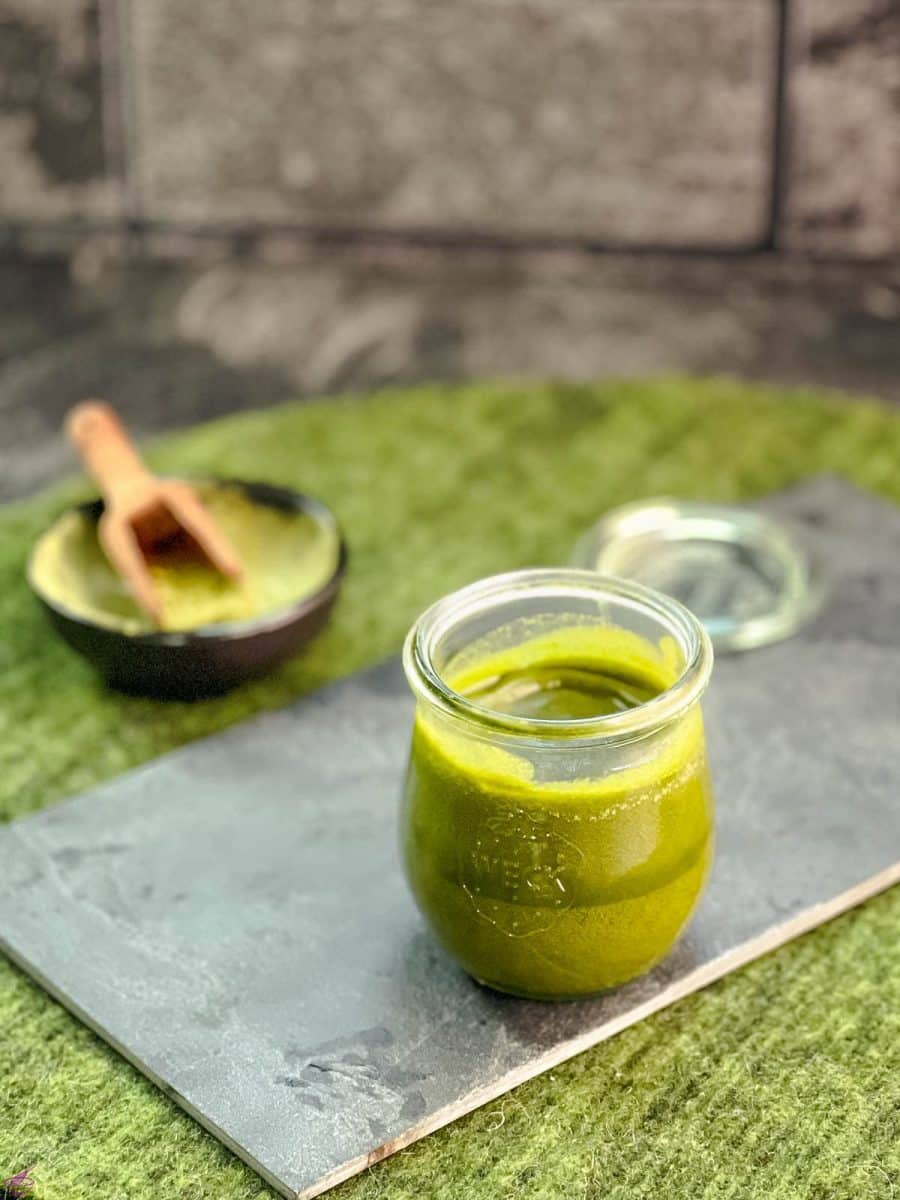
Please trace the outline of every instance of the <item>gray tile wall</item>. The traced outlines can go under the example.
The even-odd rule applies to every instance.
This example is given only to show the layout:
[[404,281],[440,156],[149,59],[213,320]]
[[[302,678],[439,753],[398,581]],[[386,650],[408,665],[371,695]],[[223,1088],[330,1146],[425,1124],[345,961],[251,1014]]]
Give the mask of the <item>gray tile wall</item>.
[[[170,225],[300,225],[315,228],[561,236],[639,245],[748,247],[763,244],[769,235],[777,0],[347,0],[0,0],[0,221],[116,224],[125,216]],[[793,34],[788,100],[793,114],[780,244],[798,252],[881,256],[900,252],[900,5],[897,0],[790,0]]]

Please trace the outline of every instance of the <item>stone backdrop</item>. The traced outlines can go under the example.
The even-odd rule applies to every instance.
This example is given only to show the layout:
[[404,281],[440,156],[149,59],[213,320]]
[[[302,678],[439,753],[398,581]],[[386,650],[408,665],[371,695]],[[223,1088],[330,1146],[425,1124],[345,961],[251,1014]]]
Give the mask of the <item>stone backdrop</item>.
[[[879,257],[900,253],[900,0],[397,0],[0,0],[0,224],[108,227],[127,221],[204,231],[234,226],[295,226],[332,231],[573,238],[615,245],[748,248],[773,244],[804,253]],[[783,115],[787,137],[778,228],[772,227],[772,172],[779,13],[786,2],[790,37]]]

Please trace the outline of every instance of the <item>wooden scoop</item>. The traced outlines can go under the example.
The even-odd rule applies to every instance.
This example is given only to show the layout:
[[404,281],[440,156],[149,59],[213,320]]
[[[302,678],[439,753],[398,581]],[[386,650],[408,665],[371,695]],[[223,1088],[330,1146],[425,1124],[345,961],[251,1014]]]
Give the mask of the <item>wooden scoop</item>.
[[146,554],[160,548],[186,533],[188,544],[225,576],[238,581],[244,576],[240,561],[190,485],[180,481],[158,479],[147,470],[113,409],[102,402],[86,401],[73,408],[67,420],[67,432],[104,496],[104,511],[98,523],[98,536],[108,560],[127,585],[136,603],[158,627],[163,623],[162,603],[147,566]]

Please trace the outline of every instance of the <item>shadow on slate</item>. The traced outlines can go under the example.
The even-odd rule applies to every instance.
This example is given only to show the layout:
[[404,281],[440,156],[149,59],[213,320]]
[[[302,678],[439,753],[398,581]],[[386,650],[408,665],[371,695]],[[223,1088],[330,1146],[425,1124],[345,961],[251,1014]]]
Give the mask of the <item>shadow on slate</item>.
[[0,940],[6,952],[286,1195],[311,1196],[569,1056],[872,894],[900,878],[900,752],[895,731],[900,702],[900,511],[833,479],[819,479],[762,506],[805,523],[827,557],[833,578],[830,601],[819,620],[790,642],[718,663],[705,707],[718,809],[718,850],[712,881],[690,931],[663,965],[641,981],[598,1000],[553,1006],[500,997],[471,983],[430,941],[406,891],[398,863],[396,815],[413,709],[397,660],[167,756],[88,794],[0,830]]

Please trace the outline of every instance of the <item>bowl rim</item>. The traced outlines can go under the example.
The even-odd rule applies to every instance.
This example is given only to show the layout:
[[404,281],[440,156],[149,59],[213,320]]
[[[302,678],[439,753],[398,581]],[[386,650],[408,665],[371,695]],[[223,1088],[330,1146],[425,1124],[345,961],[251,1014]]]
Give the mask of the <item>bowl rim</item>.
[[31,591],[51,612],[88,631],[115,637],[139,646],[172,648],[208,644],[218,641],[237,641],[280,630],[302,620],[328,602],[340,584],[346,571],[349,554],[343,529],[332,509],[317,497],[290,487],[261,480],[206,475],[181,477],[190,483],[237,487],[261,503],[306,512],[317,518],[324,517],[333,527],[338,537],[338,558],[333,572],[317,591],[273,612],[237,621],[210,624],[189,630],[134,632],[96,621],[77,613],[48,595],[34,579],[34,561],[38,546],[51,530],[67,513],[76,512],[99,517],[105,505],[101,496],[64,507],[41,532],[31,547],[25,567],[25,577]]

